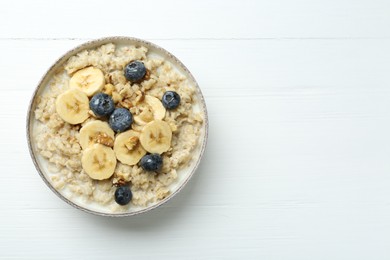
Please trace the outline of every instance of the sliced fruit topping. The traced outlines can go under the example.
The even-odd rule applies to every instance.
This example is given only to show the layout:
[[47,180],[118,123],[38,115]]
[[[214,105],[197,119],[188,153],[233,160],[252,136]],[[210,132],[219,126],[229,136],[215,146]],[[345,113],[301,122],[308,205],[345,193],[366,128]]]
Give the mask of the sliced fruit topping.
[[79,90],[75,89],[70,89],[63,93],[58,96],[56,100],[56,111],[63,120],[71,124],[78,124],[84,122],[89,116],[88,112],[89,110],[89,101],[87,95],[83,92]]
[[114,151],[110,148],[104,145],[100,144],[95,144],[84,150],[81,159],[82,167],[87,174],[93,179],[97,180],[101,180],[110,178],[113,174],[117,163],[116,157]]
[[145,150],[151,153],[158,153],[160,154],[166,151],[170,148],[172,135],[172,131],[168,123],[160,120],[154,120],[144,126],[140,135],[140,140],[141,144]]
[[130,130],[125,132],[118,134],[115,139],[114,146],[114,151],[118,160],[124,164],[130,165],[134,165],[138,163],[141,158],[146,154],[146,150],[142,147],[139,141],[139,132],[134,131]]
[[75,88],[80,90],[87,94],[87,96],[92,96],[98,92],[102,91],[102,90],[105,85],[105,80],[103,72],[99,69],[94,67],[87,67],[76,72],[72,77],[69,82],[70,89],[71,88]]
[[129,110],[128,110],[124,108],[116,108],[109,118],[109,124],[112,129],[117,132],[121,132],[125,131],[130,128],[131,125],[133,121],[133,117]]
[[165,92],[162,98],[162,103],[165,108],[170,110],[173,109],[177,108],[179,106],[181,99],[179,94],[173,91],[169,91]]
[[137,124],[142,125],[144,125],[153,120],[160,120],[164,118],[165,116],[166,110],[162,104],[160,100],[155,97],[149,95],[145,95],[143,103],[141,104],[142,110],[142,111],[139,115],[135,116],[134,115],[134,120]]
[[104,122],[99,120],[95,120],[87,123],[80,129],[80,137],[79,137],[81,148],[85,149],[92,145],[96,143],[99,143],[105,145],[109,147],[112,147],[114,143],[114,137],[115,133],[114,132],[110,127],[107,122]]
[[98,93],[93,96],[89,103],[90,108],[96,116],[101,117],[110,115],[113,112],[115,108],[114,102],[110,96],[104,93]]
[[156,154],[148,154],[142,157],[141,162],[141,167],[146,171],[157,171],[161,169],[162,168],[163,160],[161,156],[161,155],[154,153]]
[[125,66],[124,71],[124,75],[126,79],[133,83],[138,82],[139,82],[145,77],[146,73],[146,69],[144,63],[140,61],[133,61],[131,62]]

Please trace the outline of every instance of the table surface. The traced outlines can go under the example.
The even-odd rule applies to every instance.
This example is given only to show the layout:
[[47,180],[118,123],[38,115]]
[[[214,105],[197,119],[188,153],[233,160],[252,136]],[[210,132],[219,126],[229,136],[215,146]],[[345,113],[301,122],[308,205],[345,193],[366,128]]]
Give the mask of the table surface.
[[[390,101],[390,0],[363,0],[183,1],[176,0],[154,1],[95,0],[91,1],[15,1],[0,2],[0,67],[2,98],[0,105],[1,170],[0,179],[0,259],[9,259],[153,259],[355,259],[390,259]],[[27,149],[25,134],[25,119],[28,102],[39,80],[49,66],[67,50],[90,39],[115,35],[132,36],[152,41],[176,55],[192,72],[200,84],[208,106],[210,125],[209,141],[203,161],[195,176],[179,195],[163,206],[149,213],[127,218],[115,219],[93,216],[70,207],[54,195],[45,185],[34,168]]]

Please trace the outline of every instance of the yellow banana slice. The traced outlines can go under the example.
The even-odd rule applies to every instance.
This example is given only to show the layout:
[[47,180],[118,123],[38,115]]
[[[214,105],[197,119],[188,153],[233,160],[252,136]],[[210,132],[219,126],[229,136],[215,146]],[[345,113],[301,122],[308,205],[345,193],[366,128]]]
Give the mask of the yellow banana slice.
[[118,134],[115,139],[114,146],[114,151],[117,159],[124,164],[130,165],[134,165],[138,163],[142,157],[146,154],[146,150],[142,147],[140,143],[139,138],[140,133],[132,130],[131,130]]
[[139,115],[135,116],[134,115],[134,120],[137,124],[141,125],[145,125],[153,120],[161,120],[165,117],[166,111],[165,107],[163,106],[161,101],[157,98],[149,95],[145,95],[143,105],[142,103],[143,110]]
[[87,67],[76,72],[72,77],[69,82],[70,89],[71,88],[75,88],[80,90],[87,94],[87,96],[92,96],[98,92],[102,91],[102,90],[105,85],[105,80],[103,72],[99,69],[94,67]]
[[98,180],[102,180],[110,178],[113,174],[117,163],[116,157],[114,151],[110,148],[104,145],[100,144],[94,144],[83,151],[81,162],[82,163],[82,167],[87,174],[93,179]]
[[105,145],[109,147],[112,147],[114,143],[115,134],[107,122],[105,122],[98,120],[94,120],[96,121],[91,121],[85,124],[80,130],[80,138],[79,138],[82,149],[86,149],[87,148],[93,144],[98,143]]
[[169,124],[163,121],[159,120],[154,120],[144,126],[140,135],[140,140],[141,144],[145,150],[151,153],[158,153],[160,154],[166,151],[170,148],[171,144],[172,132]]
[[70,89],[59,95],[56,99],[55,106],[56,104],[56,111],[63,120],[71,124],[78,124],[84,122],[89,116],[89,100],[86,94],[80,90],[74,89]]

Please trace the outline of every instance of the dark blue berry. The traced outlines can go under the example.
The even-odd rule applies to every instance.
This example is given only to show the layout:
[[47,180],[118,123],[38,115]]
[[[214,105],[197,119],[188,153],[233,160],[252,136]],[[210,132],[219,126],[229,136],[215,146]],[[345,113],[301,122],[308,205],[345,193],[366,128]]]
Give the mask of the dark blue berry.
[[133,121],[133,117],[129,110],[124,108],[116,108],[109,118],[109,124],[112,129],[117,132],[122,132],[128,129],[131,125]]
[[125,66],[124,70],[124,74],[127,80],[131,81],[132,82],[139,82],[145,77],[146,73],[146,69],[144,63],[140,61],[133,61],[131,62]]
[[127,186],[118,186],[115,192],[115,201],[120,205],[125,205],[129,203],[131,201],[132,197],[132,193],[129,187]]
[[142,157],[141,161],[141,166],[144,170],[149,171],[157,171],[161,169],[163,162],[163,161],[162,157],[158,154],[154,153],[156,154],[148,154]]
[[163,106],[167,109],[174,109],[178,107],[180,103],[181,99],[179,94],[173,91],[168,91],[163,94],[162,102]]
[[89,104],[90,108],[96,116],[101,117],[110,115],[114,110],[115,108],[114,102],[110,96],[104,93],[98,93],[93,96]]

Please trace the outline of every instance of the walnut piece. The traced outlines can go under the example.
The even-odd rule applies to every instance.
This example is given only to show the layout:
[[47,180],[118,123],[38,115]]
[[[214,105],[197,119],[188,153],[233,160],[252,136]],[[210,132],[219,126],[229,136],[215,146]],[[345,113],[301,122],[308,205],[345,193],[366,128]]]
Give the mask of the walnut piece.
[[133,107],[133,103],[128,99],[124,99],[118,102],[123,106],[123,107],[128,109],[132,107]]
[[153,114],[150,107],[148,105],[139,115],[140,118],[145,122],[149,122],[153,120]]
[[131,137],[130,137],[128,141],[125,144],[126,148],[130,151],[134,150],[137,145],[138,145],[139,139],[137,136],[133,136]]
[[114,141],[112,138],[105,133],[99,133],[94,137],[94,141],[97,143],[102,144],[109,147],[113,147]]
[[103,92],[106,93],[106,94],[111,96],[114,89],[114,86],[111,84],[106,84],[104,87]]

